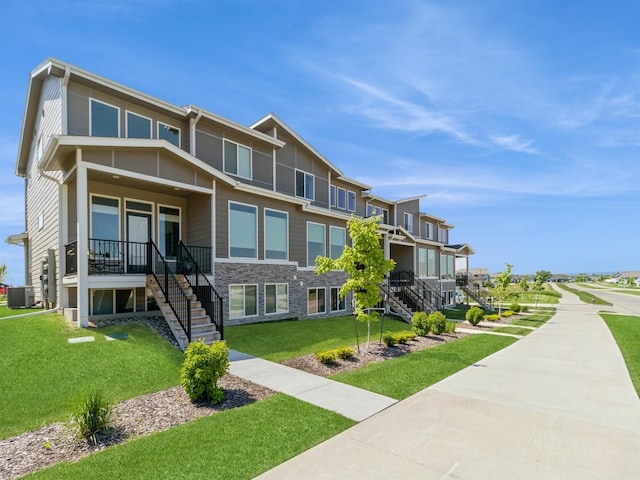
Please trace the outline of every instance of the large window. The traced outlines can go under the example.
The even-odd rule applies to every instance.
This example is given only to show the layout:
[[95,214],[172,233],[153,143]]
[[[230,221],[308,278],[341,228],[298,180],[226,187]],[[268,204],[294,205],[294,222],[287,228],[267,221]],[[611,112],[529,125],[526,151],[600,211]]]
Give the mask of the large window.
[[133,289],[119,289],[115,290],[111,289],[97,289],[91,291],[91,315],[104,315],[116,313],[130,313],[135,311],[135,295]]
[[366,217],[377,216],[381,216],[381,222],[384,224],[388,224],[388,210],[381,207],[377,206],[367,203],[366,208]]
[[339,258],[342,254],[346,243],[346,228],[340,227],[330,226],[330,250],[329,254],[330,258],[335,259]]
[[325,288],[308,288],[308,314],[317,314],[326,312],[325,299]]
[[355,192],[351,191],[348,191],[347,208],[349,211],[354,212],[356,211],[356,196]]
[[304,172],[305,171],[296,170],[296,196],[302,197],[306,198],[310,200],[314,200],[314,191],[315,179],[314,175]]
[[448,230],[445,228],[438,227],[438,242],[443,243],[448,243]]
[[118,241],[120,238],[119,199],[112,198],[93,196],[91,200],[91,236],[93,239]]
[[440,255],[440,270],[441,268],[440,275],[441,279],[454,279],[454,257],[451,255]]
[[158,139],[166,140],[176,146],[180,148],[180,129],[164,123],[158,121]]
[[433,240],[433,224],[429,222],[425,222],[424,225],[424,238],[430,239]]
[[316,256],[326,256],[325,241],[326,236],[325,231],[325,225],[315,223],[311,222],[307,222],[307,266],[313,266],[315,263]]
[[330,206],[332,207],[336,207],[336,186],[332,186],[334,185],[330,186]]
[[248,205],[230,202],[229,205],[229,257],[257,258],[257,207]]
[[265,284],[265,314],[272,314],[285,313],[289,311],[288,302],[288,284],[284,283],[280,284]]
[[434,250],[429,249],[428,252],[428,256],[427,263],[428,261],[427,270],[427,276],[436,276],[436,251]]
[[265,253],[264,258],[269,259],[288,260],[288,213],[280,211],[265,209],[264,214],[264,231]]
[[227,173],[249,179],[252,179],[252,156],[251,149],[242,145],[230,142],[225,140],[224,145],[224,172]]
[[257,316],[257,285],[229,285],[230,308],[229,317],[232,318],[240,318],[244,317]]
[[427,276],[428,265],[428,250],[423,248],[418,248],[418,276],[423,277]]
[[408,213],[404,213],[404,227],[408,232],[413,233],[413,214]]
[[148,139],[151,138],[151,119],[128,111],[126,113],[126,136],[129,138],[144,138]]
[[175,260],[177,257],[178,244],[180,239],[180,209],[171,207],[159,206],[159,219],[158,246],[161,253],[166,259]]
[[119,137],[119,110],[117,107],[92,99],[90,101],[90,135],[100,137]]
[[341,287],[332,287],[330,295],[330,309],[333,313],[333,311],[342,311],[346,310],[346,303],[345,298],[340,298],[339,294]]

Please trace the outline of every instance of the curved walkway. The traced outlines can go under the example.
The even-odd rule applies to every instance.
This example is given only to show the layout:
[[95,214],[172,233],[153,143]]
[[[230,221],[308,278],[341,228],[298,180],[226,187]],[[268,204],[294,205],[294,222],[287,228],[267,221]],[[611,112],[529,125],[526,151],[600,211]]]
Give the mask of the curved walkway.
[[262,479],[387,479],[398,478],[483,480],[510,479],[637,479],[640,474],[640,404],[615,341],[594,307],[583,303],[573,294],[564,291],[557,314],[546,324],[509,347],[415,395],[390,407],[340,434],[258,477]]

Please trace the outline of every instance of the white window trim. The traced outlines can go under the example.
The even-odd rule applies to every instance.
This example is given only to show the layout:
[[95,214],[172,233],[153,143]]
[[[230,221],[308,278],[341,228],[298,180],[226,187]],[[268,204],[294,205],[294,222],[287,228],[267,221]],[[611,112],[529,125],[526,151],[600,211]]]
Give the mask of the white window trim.
[[[300,198],[304,198],[311,201],[315,201],[315,175],[306,171],[295,168],[295,180],[294,184],[295,196]],[[302,196],[297,194],[297,172],[302,172],[305,176],[304,187],[304,191]],[[313,194],[312,198],[306,197],[306,175],[313,177]]]
[[118,134],[116,138],[120,138],[121,129],[120,120],[120,107],[108,103],[89,96],[89,136],[93,136],[92,127],[92,102],[96,102],[116,109],[118,113],[117,118],[118,124],[117,131],[118,129]]
[[[165,126],[169,127],[178,131],[178,148],[181,148],[181,128],[164,122],[158,121],[157,124],[156,133],[157,135],[157,139],[160,139],[160,133],[161,126]],[[164,140],[170,143],[168,140]]]
[[307,266],[315,266],[315,257],[311,262],[309,258],[309,225],[311,224],[318,225],[323,227],[324,245],[324,251],[322,256],[326,256],[327,250],[327,229],[325,224],[315,222],[307,221],[306,224],[306,242],[305,247],[306,245]]
[[[348,190],[347,193],[347,197],[346,201],[347,205],[347,210],[351,212],[355,212],[357,208],[357,197],[355,192],[353,191]],[[353,208],[349,208],[349,203],[350,195],[353,195]]]
[[152,118],[145,116],[135,112],[129,110],[125,110],[125,136],[126,138],[130,138],[128,134],[128,118],[129,114],[143,118],[147,120],[149,120],[149,137],[147,138],[151,139],[152,137],[153,126],[153,122]]
[[[223,141],[223,169],[224,173],[238,177],[243,178],[250,180],[253,178],[253,149],[248,146],[225,138]],[[236,145],[236,147],[240,146],[248,149],[250,153],[249,164],[249,171],[250,169],[249,177],[246,177],[237,173],[228,172],[225,167],[225,154],[224,141]],[[236,149],[236,164],[238,167],[238,149]],[[239,171],[239,168],[236,169]]]
[[[265,283],[264,288],[264,311],[265,315],[275,315],[287,313],[289,312],[289,301],[290,297],[289,292],[289,284],[284,282],[279,283]],[[267,286],[272,285],[276,286],[276,312],[268,313],[266,309],[267,309]],[[278,285],[287,285],[287,309],[282,311],[278,311],[277,306],[278,306],[277,289]]]
[[[258,284],[228,284],[229,300],[229,319],[251,318],[259,316],[259,310],[258,305],[259,301],[258,296]],[[231,291],[232,287],[239,287],[243,287],[243,315],[236,317],[231,317]],[[256,289],[256,314],[246,315],[246,286],[255,287]]]
[[91,193],[90,195],[89,212],[89,219],[90,223],[89,234],[89,238],[93,238],[93,228],[92,213],[93,197],[112,199],[118,201],[118,241],[122,240],[122,212],[121,207],[122,203],[120,197]]
[[[156,238],[154,234],[154,228],[156,228],[156,215],[159,219],[159,205],[157,211],[156,211],[154,202],[127,197],[123,198],[123,204],[125,216],[123,220],[125,224],[125,230],[126,228],[126,213],[129,212],[143,213],[151,215],[151,230],[150,235],[152,239]],[[127,208],[127,202],[134,202],[138,203],[147,204],[151,206],[151,211],[146,211],[138,210],[134,208]],[[169,207],[172,208],[180,208],[178,207]],[[158,223],[159,226],[159,220]]]
[[[413,214],[406,212],[404,212],[404,227],[409,233],[413,233],[414,229]],[[410,224],[410,229],[408,223],[409,225],[408,219],[412,220],[411,221],[411,226]]]
[[[308,287],[307,290],[306,305],[307,303],[307,315],[311,316],[315,315],[319,315],[326,314],[327,312],[326,306],[327,300],[326,291],[326,287]],[[320,312],[318,311],[312,314],[309,310],[309,294],[310,290],[314,290],[318,291],[320,290],[324,290],[324,311]]]
[[[289,240],[290,236],[289,223],[289,213],[286,211],[279,210],[265,207],[263,214],[263,257],[266,261],[279,261],[284,262],[289,260]],[[270,211],[285,214],[286,218],[286,255],[285,259],[273,259],[267,258],[266,250],[266,228],[264,228],[264,225],[266,225],[266,215],[267,211]]]
[[[329,303],[330,308],[329,309],[330,312],[342,312],[347,310],[346,302],[346,298],[344,299],[340,299],[339,295],[340,289],[341,291],[341,286],[333,286],[328,290],[330,290]],[[338,296],[339,304],[341,300],[342,301],[344,302],[344,308],[342,309],[338,309],[334,310],[330,307],[332,307],[331,302],[331,293],[334,288],[338,291]]]
[[[155,242],[159,247],[160,225],[160,209],[163,207],[175,209],[179,210],[179,232],[178,236],[180,241],[182,238],[182,225],[183,219],[182,212],[182,208],[174,205],[172,205],[157,203],[157,223],[156,228],[157,236]],[[146,203],[145,201],[141,203]]]
[[[241,202],[229,200],[227,210],[227,226],[228,258],[249,259],[258,259],[258,247],[259,243],[258,241],[259,231],[258,220],[259,210],[258,206]],[[255,219],[256,217],[256,237],[255,235],[256,255],[253,257],[235,257],[231,255],[231,242],[230,238],[231,228],[231,221],[230,217],[231,213],[231,204],[243,205],[249,207],[255,208],[256,212]]]

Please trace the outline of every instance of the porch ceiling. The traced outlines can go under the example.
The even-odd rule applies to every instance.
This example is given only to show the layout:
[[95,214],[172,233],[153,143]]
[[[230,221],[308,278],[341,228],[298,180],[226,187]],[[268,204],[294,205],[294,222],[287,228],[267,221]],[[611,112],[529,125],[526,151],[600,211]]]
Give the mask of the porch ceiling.
[[112,185],[118,188],[122,187],[136,189],[142,189],[149,192],[186,198],[194,193],[186,188],[178,188],[161,183],[161,179],[157,182],[144,180],[134,177],[113,175],[105,172],[94,170],[89,170],[87,176],[89,181],[96,182],[108,185]]

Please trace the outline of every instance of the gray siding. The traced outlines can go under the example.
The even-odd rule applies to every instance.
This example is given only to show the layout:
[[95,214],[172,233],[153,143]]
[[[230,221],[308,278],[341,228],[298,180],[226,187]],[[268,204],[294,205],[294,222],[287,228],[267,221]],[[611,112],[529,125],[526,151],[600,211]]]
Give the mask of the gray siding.
[[[53,135],[62,134],[61,85],[61,79],[54,77],[47,77],[43,83],[41,93],[34,135],[32,143],[26,183],[26,225],[29,236],[29,247],[26,283],[34,286],[35,301],[41,300],[40,275],[40,269],[41,261],[47,253],[48,249],[53,248],[56,252],[56,267],[59,268],[59,229],[60,225],[59,210],[59,185],[50,179],[42,177],[38,171],[39,161],[39,153],[45,150]],[[62,176],[58,171],[49,175],[60,180]],[[39,218],[42,218],[42,225],[39,224]],[[38,149],[38,141],[42,147]]]
[[183,235],[183,240],[187,245],[212,247],[211,195],[195,194],[189,196],[187,200],[187,207],[186,220],[187,226],[186,235]]

